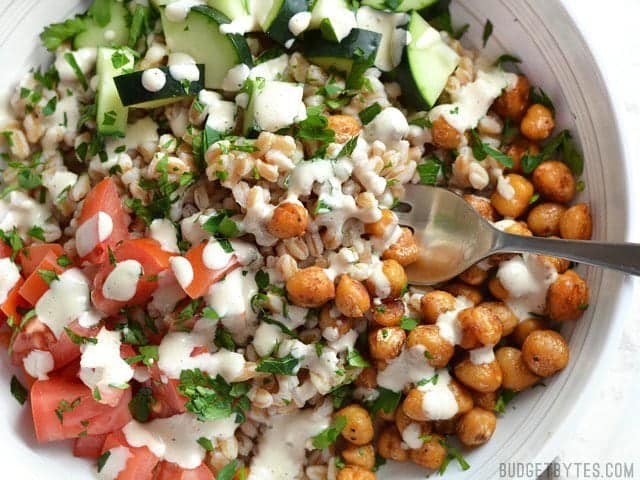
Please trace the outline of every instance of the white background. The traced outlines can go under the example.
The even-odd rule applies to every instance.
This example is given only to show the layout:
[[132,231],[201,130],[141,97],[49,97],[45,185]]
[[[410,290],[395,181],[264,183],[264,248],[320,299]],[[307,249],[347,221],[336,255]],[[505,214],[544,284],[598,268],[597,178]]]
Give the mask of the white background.
[[[585,404],[580,422],[575,425],[575,433],[558,453],[560,462],[590,462],[635,461],[634,478],[640,478],[640,417],[638,413],[638,400],[640,396],[640,303],[638,283],[636,283],[636,303],[628,308],[629,315],[621,342],[606,375],[602,376],[598,391],[593,392],[589,404]],[[640,163],[640,0],[564,0],[594,52],[609,86],[620,118],[622,136],[626,144],[628,157],[631,163]],[[589,478],[585,474],[578,476],[574,472],[569,475],[561,475],[561,478]],[[640,180],[636,167],[635,184]],[[606,322],[607,317],[594,320]],[[634,238],[635,242],[640,242],[640,238]],[[609,175],[617,175],[613,170]]]

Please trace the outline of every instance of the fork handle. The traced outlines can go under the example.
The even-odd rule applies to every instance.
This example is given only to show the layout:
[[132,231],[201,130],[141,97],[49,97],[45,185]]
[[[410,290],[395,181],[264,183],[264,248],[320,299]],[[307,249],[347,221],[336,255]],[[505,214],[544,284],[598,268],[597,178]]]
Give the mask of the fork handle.
[[581,263],[615,270],[640,277],[640,244],[626,243],[608,243],[589,241],[555,239],[520,236],[502,232],[496,238],[493,249],[494,253],[534,253],[558,257]]

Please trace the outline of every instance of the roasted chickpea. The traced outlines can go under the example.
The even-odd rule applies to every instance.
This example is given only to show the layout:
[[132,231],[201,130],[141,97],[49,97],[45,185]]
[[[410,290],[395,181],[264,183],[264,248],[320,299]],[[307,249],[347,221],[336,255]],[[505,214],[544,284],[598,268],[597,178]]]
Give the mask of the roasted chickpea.
[[454,372],[457,379],[466,386],[474,390],[481,392],[489,392],[496,391],[500,386],[502,382],[502,373],[500,367],[496,361],[475,365],[468,357],[457,364],[454,368]]
[[341,316],[334,316],[332,313],[332,308],[329,306],[325,306],[321,311],[319,317],[319,326],[322,332],[326,329],[336,329],[336,330],[340,336],[344,335],[349,332],[352,328],[352,323],[347,319]]
[[489,392],[485,393],[477,392],[473,392],[472,395],[475,406],[482,408],[486,410],[493,411],[495,407],[497,399],[497,392]]
[[533,155],[537,155],[541,152],[539,146],[527,139],[522,138],[518,138],[514,143],[508,146],[505,152],[513,161],[513,167],[507,168],[504,170],[508,173],[522,173],[522,159],[525,154]]
[[433,431],[439,434],[444,435],[450,435],[455,434],[455,430],[457,421],[456,417],[450,418],[452,419],[433,421]]
[[383,326],[396,326],[400,324],[405,312],[404,302],[400,300],[387,300],[378,305],[373,305],[373,318],[376,323]]
[[426,323],[431,324],[435,324],[438,318],[441,314],[455,309],[456,299],[453,295],[447,292],[439,290],[435,290],[425,294],[421,299],[421,312]]
[[375,452],[373,446],[369,444],[369,445],[360,446],[350,445],[340,452],[342,457],[347,464],[361,467],[367,470],[371,470],[375,465]]
[[453,345],[441,337],[439,327],[435,325],[419,325],[409,332],[407,343],[407,348],[411,348],[417,346],[423,346],[425,350],[425,357],[427,362],[432,366],[436,368],[441,368],[446,366],[453,355],[455,350]]
[[524,390],[535,384],[540,378],[527,368],[523,360],[521,351],[512,347],[502,347],[495,352],[496,360],[500,366],[502,373],[502,386],[507,389],[519,392]]
[[358,121],[354,117],[347,115],[330,115],[328,118],[328,128],[334,131],[336,135],[336,143],[345,143],[360,132],[362,128]]
[[402,409],[405,415],[411,419],[418,422],[424,422],[430,420],[423,408],[423,404],[424,392],[423,392],[415,388],[409,391],[402,404]]
[[547,293],[547,312],[552,321],[562,321],[575,320],[581,317],[588,306],[589,298],[589,290],[584,280],[577,275],[574,271],[570,270],[558,276],[556,280],[550,287]]
[[372,367],[364,367],[354,382],[357,387],[372,389],[377,387],[377,370]]
[[371,306],[371,302],[369,294],[365,286],[360,282],[345,274],[341,276],[336,288],[335,299],[336,306],[341,313],[346,316],[352,318],[362,317],[368,311]]
[[560,229],[560,220],[566,209],[563,205],[555,203],[543,203],[534,207],[529,213],[527,219],[527,224],[530,230],[537,236],[541,236],[546,237],[559,234]]
[[506,232],[514,235],[527,236],[533,236],[533,234],[525,222],[517,221],[503,230]]
[[469,285],[476,286],[480,286],[487,280],[488,276],[488,272],[476,265],[474,265],[459,275],[460,280]]
[[446,456],[447,452],[446,448],[443,444],[445,438],[437,434],[432,434],[430,439],[424,442],[420,448],[410,450],[409,455],[410,459],[415,463],[426,468],[437,469],[441,466]]
[[378,237],[384,237],[389,227],[396,224],[397,220],[395,215],[392,210],[388,209],[381,209],[381,218],[376,222],[364,225],[364,230],[366,234],[372,235]]
[[308,308],[316,308],[323,305],[335,297],[335,288],[334,283],[326,274],[322,268],[313,266],[299,271],[289,278],[286,284],[286,289],[288,293],[288,298],[296,305]]
[[379,455],[386,459],[402,462],[407,461],[408,457],[408,451],[402,448],[402,438],[397,428],[393,425],[387,425],[380,433],[376,444]]
[[476,287],[472,286],[459,282],[455,282],[442,287],[446,291],[455,296],[461,296],[465,297],[469,300],[475,305],[478,305],[483,300],[483,295],[480,289]]
[[[411,417],[407,416],[403,409],[404,408],[397,408],[395,413],[394,420],[396,426],[401,435],[407,426],[415,422]],[[425,422],[423,430],[430,430],[430,424]]]
[[457,381],[452,379],[449,385],[449,388],[452,392],[456,400],[458,407],[458,414],[462,414],[468,412],[473,408],[474,404],[473,398],[470,392],[463,386]]
[[399,327],[384,327],[371,331],[368,336],[370,353],[374,359],[383,360],[390,360],[398,356],[401,351],[406,338],[405,330]]
[[483,409],[475,407],[466,413],[462,415],[457,424],[456,432],[459,439],[466,447],[475,447],[486,443],[492,436],[496,427],[496,417],[494,413]]
[[532,181],[535,188],[543,198],[551,202],[562,203],[569,203],[575,195],[576,185],[574,177],[567,165],[559,161],[552,160],[541,163],[533,172],[532,177]]
[[459,313],[458,318],[461,326],[463,337],[460,344],[462,348],[468,349],[477,348],[481,346],[487,346],[496,345],[502,336],[502,324],[493,309],[482,305],[472,308],[466,309]]
[[350,465],[338,470],[336,480],[376,480],[376,475],[371,471],[358,466]]
[[395,243],[383,253],[382,258],[386,260],[389,259],[396,260],[400,265],[405,266],[412,264],[418,260],[420,253],[418,246],[411,230],[405,227],[401,228],[402,233]]
[[534,373],[540,376],[545,377],[552,375],[565,368],[569,360],[569,348],[564,338],[558,332],[551,330],[538,330],[531,333],[526,339],[522,347],[522,358],[529,369]]
[[457,149],[461,140],[460,132],[448,123],[444,117],[440,116],[432,122],[432,142],[435,147],[447,150]]
[[368,412],[363,407],[354,404],[346,407],[336,412],[335,417],[342,416],[346,418],[346,424],[341,433],[344,438],[353,444],[360,446],[368,444],[372,441],[374,434],[374,430],[372,420]]
[[514,87],[509,89],[505,89],[500,96],[495,101],[492,108],[499,115],[504,118],[507,118],[518,123],[523,116],[529,104],[530,88],[530,83],[526,76],[520,75]]
[[469,194],[463,196],[464,200],[468,203],[485,219],[491,222],[497,221],[497,214],[491,203],[487,198]]
[[512,198],[505,198],[496,190],[491,196],[491,202],[493,206],[499,214],[506,217],[517,218],[525,213],[529,205],[530,200],[534,192],[534,187],[524,176],[512,173],[505,175],[514,191]]
[[546,323],[543,318],[531,317],[533,318],[528,318],[519,323],[514,330],[511,338],[516,345],[521,346],[532,331],[541,330],[546,329]]
[[530,140],[539,141],[547,139],[551,134],[555,128],[555,121],[553,112],[548,108],[540,104],[534,104],[529,107],[520,124],[520,130],[523,135]]
[[558,273],[563,273],[567,271],[570,265],[570,260],[563,259],[556,257],[545,256],[541,256],[542,260],[551,265],[555,268]]
[[498,319],[502,326],[502,337],[506,336],[512,333],[519,323],[519,319],[507,305],[502,302],[484,302],[478,306],[490,310]]
[[500,300],[505,300],[509,297],[509,293],[504,287],[498,278],[494,277],[489,281],[488,286],[490,293],[496,298]]
[[[382,261],[382,271],[388,282],[389,292],[386,298],[399,298],[407,285],[407,276],[403,267],[395,260],[390,259]],[[369,278],[366,283],[370,293],[375,296],[381,296],[378,287],[374,281]]]
[[267,224],[267,229],[270,234],[280,239],[285,239],[302,236],[306,231],[308,224],[308,213],[305,207],[296,203],[284,203],[276,207],[271,218]]
[[591,238],[592,232],[592,219],[589,207],[586,204],[583,203],[574,205],[564,212],[559,221],[559,231],[561,238],[566,239],[587,240]]

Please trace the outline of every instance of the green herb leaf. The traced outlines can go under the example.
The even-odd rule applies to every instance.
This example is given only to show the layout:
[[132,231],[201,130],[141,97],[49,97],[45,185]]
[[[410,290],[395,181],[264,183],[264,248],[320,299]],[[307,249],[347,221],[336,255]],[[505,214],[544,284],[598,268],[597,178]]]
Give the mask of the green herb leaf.
[[506,406],[518,395],[518,392],[507,389],[502,389],[499,393],[494,407],[494,411],[498,413],[504,414],[506,410]]
[[348,365],[355,368],[362,368],[369,367],[370,363],[355,349],[349,349],[347,355]]
[[219,480],[232,480],[237,470],[237,466],[238,464],[237,460],[233,460],[233,461],[227,464],[227,465],[217,472],[216,479]]
[[54,95],[47,103],[44,108],[42,112],[45,116],[50,116],[56,111],[58,98]]
[[332,402],[335,409],[337,410],[341,408],[351,399],[354,389],[351,384],[343,384],[331,390],[330,394],[332,398]]
[[138,40],[146,34],[151,32],[152,28],[151,23],[151,15],[152,11],[150,7],[139,4],[137,4],[132,17],[130,30],[129,31],[128,46],[132,49],[136,47]]
[[262,270],[258,270],[256,273],[254,278],[257,286],[260,290],[267,290],[268,287],[270,283],[270,278],[268,273]]
[[231,332],[223,326],[219,325],[216,330],[215,335],[214,342],[217,347],[226,349],[230,351],[234,351],[236,347],[235,343],[232,336]]
[[110,450],[105,452],[105,453],[100,456],[97,460],[97,468],[98,474],[103,469],[111,454]]
[[540,104],[546,107],[555,113],[555,106],[550,98],[542,88],[531,87],[530,92],[530,100],[532,104]]
[[269,357],[261,359],[256,367],[256,371],[265,373],[269,373],[283,375],[294,375],[297,370],[298,360],[290,354],[282,358]]
[[84,19],[78,16],[61,23],[52,24],[46,27],[40,35],[40,38],[45,48],[50,51],[54,51],[65,41],[86,30],[86,24]]
[[69,52],[64,53],[64,58],[71,67],[82,86],[84,90],[88,90],[88,82],[84,73],[78,64],[73,53]]
[[438,384],[437,383],[439,378],[439,374],[435,373],[432,377],[418,381],[416,384],[419,387],[424,386],[430,383],[432,383],[434,386]]
[[149,419],[152,407],[156,401],[152,394],[152,389],[148,387],[141,387],[138,391],[132,398],[128,406],[133,418],[140,422],[147,422]]
[[15,226],[9,233],[0,230],[0,239],[7,245],[12,248],[12,252],[11,259],[14,260],[17,255],[24,245],[20,236]]
[[87,13],[94,18],[97,24],[101,27],[105,27],[110,22],[111,18],[111,0],[93,0],[93,2]]
[[501,68],[507,63],[511,63],[516,64],[520,63],[523,61],[518,57],[513,55],[507,54],[503,54],[496,59],[495,65]]
[[114,69],[119,69],[124,66],[130,63],[130,57],[123,52],[118,50],[112,54],[111,58],[111,62]]
[[57,264],[62,267],[66,267],[72,264],[72,262],[67,255],[63,255],[57,258]]
[[78,334],[74,332],[69,328],[65,326],[64,330],[69,338],[77,345],[92,344],[98,344],[98,339],[91,337],[85,337]]
[[363,110],[358,114],[361,121],[364,125],[369,124],[382,110],[382,108],[378,102],[376,102]]
[[34,226],[30,228],[27,232],[27,235],[33,238],[40,240],[44,242],[45,240],[44,234],[44,230],[39,226]]
[[417,166],[417,170],[420,177],[420,183],[424,185],[436,185],[440,173],[442,169],[442,163],[437,158],[432,156],[426,159],[425,163],[421,164]]
[[492,23],[488,18],[484,26],[482,39],[483,41],[483,47],[486,47],[488,41],[493,32],[493,25]]
[[418,320],[408,317],[407,318],[406,316],[401,319],[400,326],[402,328],[405,330],[410,331],[414,329],[419,324]]
[[38,269],[37,272],[41,279],[48,285],[49,285],[54,281],[59,280],[59,278],[58,274],[54,271],[43,269]]
[[322,107],[309,107],[307,110],[307,118],[301,122],[299,122],[295,129],[295,135],[298,139],[319,141],[322,144],[326,144],[335,141],[335,133],[332,129],[328,128],[328,118],[322,114]]
[[207,451],[213,451],[214,447],[212,441],[209,439],[204,437],[200,437],[197,441],[197,442],[201,447]]
[[327,428],[317,435],[312,438],[312,443],[315,448],[320,449],[326,448],[333,444],[347,424],[347,418],[344,416],[337,416],[334,420],[331,426]]
[[28,396],[28,391],[17,378],[15,375],[11,377],[10,388],[11,393],[16,400],[23,406]]
[[351,156],[357,145],[357,144],[359,136],[360,135],[353,137],[345,143],[336,158],[336,159],[344,157],[348,157]]
[[224,211],[208,219],[202,226],[203,230],[204,230],[217,238],[232,238],[236,237],[240,234],[240,230],[237,225],[229,216],[229,212]]
[[503,165],[509,168],[513,167],[513,159],[508,155],[500,151],[495,149],[488,144],[483,142],[475,129],[471,131],[473,139],[472,144],[472,150],[475,158],[480,161],[486,159],[487,156],[490,156]]
[[440,444],[447,449],[447,461],[443,463],[438,472],[442,475],[446,469],[450,461],[451,460],[456,459],[461,469],[464,471],[469,470],[470,466],[461,453],[458,449],[454,447],[445,440],[440,440]]
[[401,396],[401,392],[395,392],[379,386],[378,391],[379,395],[374,402],[370,410],[373,417],[378,411],[382,410],[386,413],[391,413],[396,409],[400,402]]

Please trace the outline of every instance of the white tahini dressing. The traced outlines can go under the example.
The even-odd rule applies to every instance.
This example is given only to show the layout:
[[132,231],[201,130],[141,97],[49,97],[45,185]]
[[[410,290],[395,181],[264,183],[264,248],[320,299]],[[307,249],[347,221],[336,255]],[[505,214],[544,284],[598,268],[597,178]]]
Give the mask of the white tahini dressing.
[[41,350],[32,350],[23,360],[23,365],[26,372],[30,376],[39,380],[48,380],[48,373],[54,369],[55,364],[53,356],[50,352]]
[[211,270],[220,270],[227,266],[231,260],[233,256],[232,252],[229,253],[225,251],[217,240],[213,239],[204,247],[202,254],[202,260],[204,265]]
[[100,211],[95,215],[87,220],[77,228],[75,237],[76,241],[76,249],[80,258],[90,254],[98,244],[108,239],[113,230],[113,221],[111,217],[108,213]]
[[153,93],[157,92],[163,89],[166,84],[166,74],[160,69],[158,68],[146,69],[142,75],[141,81],[144,88],[146,90]]
[[439,329],[439,333],[441,337],[453,345],[459,344],[462,338],[461,326],[458,320],[458,316],[461,311],[473,306],[473,302],[463,295],[457,297],[454,310],[441,313],[436,322]]
[[422,404],[422,409],[427,415],[430,420],[445,420],[454,417],[458,410],[458,404],[452,391],[449,387],[451,377],[446,369],[439,369],[436,373],[438,378],[417,388],[424,393]]
[[324,19],[328,19],[339,43],[341,41],[348,36],[352,29],[357,27],[356,17],[354,12],[346,6],[344,0],[317,0],[312,11],[312,16],[310,28],[316,29],[320,28],[320,24]]
[[62,82],[77,82],[79,79],[74,69],[69,61],[65,57],[66,53],[72,56],[81,72],[86,76],[90,74],[95,65],[97,56],[97,49],[92,47],[82,48],[75,51],[69,51],[57,53],[55,62],[54,64]]
[[189,55],[182,53],[170,53],[168,61],[170,75],[176,80],[181,81],[186,80],[192,82],[198,81],[200,78],[200,72],[194,59]]
[[406,117],[401,111],[394,107],[388,107],[383,110],[369,123],[364,128],[364,134],[367,140],[371,142],[379,140],[389,146],[394,145],[405,137],[409,131],[409,126]]
[[186,289],[192,282],[194,277],[194,273],[193,268],[189,260],[183,257],[179,256],[175,256],[170,259],[170,265],[174,275],[176,279],[181,287]]
[[117,301],[128,301],[134,297],[137,289],[138,282],[144,273],[142,265],[137,260],[126,260],[118,262],[113,270],[107,277],[102,288],[105,298]]
[[125,470],[128,459],[132,456],[131,452],[127,447],[119,446],[109,450],[110,454],[100,472],[98,472],[97,477],[100,480],[113,480],[117,479],[120,473]]
[[18,231],[22,238],[26,238],[28,230],[34,226],[39,226],[43,228],[46,241],[54,241],[61,237],[61,230],[56,221],[52,221],[52,213],[46,204],[41,204],[21,191],[11,191],[4,199],[0,199],[0,230],[9,231],[14,228]]
[[410,17],[405,13],[391,13],[378,10],[365,6],[358,9],[356,16],[358,27],[364,29],[380,33],[382,37],[379,48],[376,55],[375,66],[384,71],[390,71],[400,64],[403,50],[407,42],[407,30],[398,27],[406,24]]
[[311,20],[311,12],[302,12],[294,14],[290,19],[288,23],[288,27],[290,32],[295,36],[299,35],[309,28]]
[[164,12],[168,20],[172,22],[180,22],[184,21],[187,17],[191,8],[198,5],[203,5],[207,2],[203,0],[178,0],[173,2],[172,2],[167,5]]
[[273,81],[265,81],[263,88],[254,89],[252,101],[254,112],[254,120],[259,128],[266,131],[275,132],[296,122],[306,119],[306,108],[303,102],[303,86],[292,83]]
[[389,362],[386,368],[378,372],[377,379],[378,385],[387,389],[398,392],[403,390],[405,386],[413,383],[417,383],[422,380],[431,378],[435,374],[435,370],[427,361],[425,354],[425,348],[422,346],[415,346],[411,348],[403,350],[399,356]]
[[235,127],[237,112],[237,105],[233,102],[225,101],[220,94],[211,91],[203,90],[199,94],[198,99],[201,104],[205,106],[208,117],[206,123],[207,127],[217,132],[224,133],[230,132]]
[[97,324],[101,315],[92,308],[90,297],[89,281],[82,271],[76,268],[72,268],[59,275],[59,280],[52,281],[48,289],[34,306],[38,319],[48,326],[58,339],[68,324],[77,319],[82,326],[87,327]]
[[179,250],[177,240],[177,231],[173,223],[167,219],[154,219],[149,228],[150,237],[158,242],[161,246],[162,250],[172,253],[179,253]]
[[20,273],[15,263],[9,258],[2,258],[0,261],[0,305],[5,302],[9,294],[17,284],[20,278]]
[[488,346],[480,348],[474,349],[469,352],[471,362],[476,365],[491,363],[495,360],[493,346]]
[[227,439],[232,437],[238,425],[235,421],[235,415],[226,418],[203,422],[199,421],[196,416],[191,413],[183,413],[168,418],[156,419],[144,424],[133,420],[122,429],[127,441],[133,447],[146,447],[160,459],[178,464],[181,468],[188,469],[197,468],[205,458],[206,451],[197,441],[201,438],[206,438],[214,442],[218,439]]
[[158,274],[158,285],[149,304],[150,311],[154,311],[161,315],[165,315],[173,311],[179,301],[186,297],[186,295],[183,289],[179,284],[176,279],[172,269],[168,269]]

